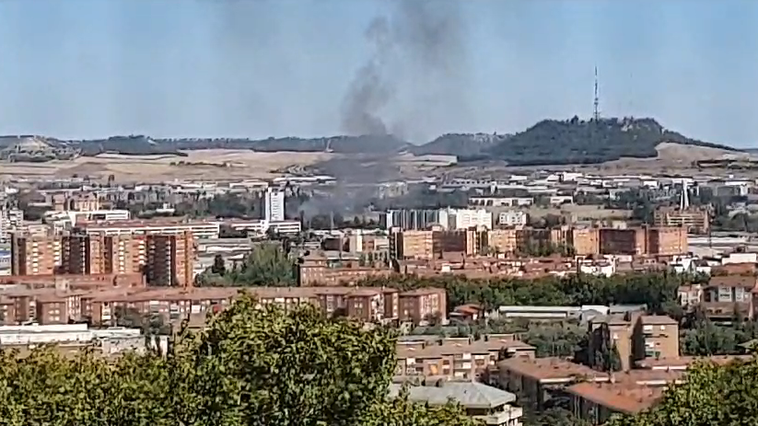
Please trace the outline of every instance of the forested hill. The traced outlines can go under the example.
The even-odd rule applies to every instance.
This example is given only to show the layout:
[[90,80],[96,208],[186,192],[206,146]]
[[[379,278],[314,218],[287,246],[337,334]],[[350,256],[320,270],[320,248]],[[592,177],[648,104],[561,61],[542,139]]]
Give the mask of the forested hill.
[[459,134],[446,134],[439,137],[428,143],[422,145],[410,147],[409,151],[416,155],[453,155],[464,158],[484,155],[488,150],[509,138],[512,135],[484,134],[480,133],[474,134],[457,133]]
[[575,117],[567,121],[545,120],[540,122],[523,132],[516,134],[487,150],[486,154],[489,159],[503,160],[512,165],[590,164],[616,160],[623,157],[640,158],[649,158],[657,156],[656,146],[665,142],[738,151],[727,146],[699,141],[666,129],[653,119],[613,118],[596,121],[584,121]]

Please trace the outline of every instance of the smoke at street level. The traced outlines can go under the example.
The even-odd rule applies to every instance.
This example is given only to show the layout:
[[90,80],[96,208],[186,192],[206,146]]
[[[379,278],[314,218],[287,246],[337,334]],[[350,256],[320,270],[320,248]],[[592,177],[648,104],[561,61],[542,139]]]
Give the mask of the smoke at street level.
[[382,135],[391,134],[409,140],[425,140],[446,131],[450,123],[458,121],[466,114],[466,82],[468,62],[464,43],[465,29],[459,11],[459,2],[454,0],[399,0],[391,3],[391,15],[376,17],[365,31],[372,50],[370,59],[356,73],[343,100],[342,121],[343,132],[353,135]]

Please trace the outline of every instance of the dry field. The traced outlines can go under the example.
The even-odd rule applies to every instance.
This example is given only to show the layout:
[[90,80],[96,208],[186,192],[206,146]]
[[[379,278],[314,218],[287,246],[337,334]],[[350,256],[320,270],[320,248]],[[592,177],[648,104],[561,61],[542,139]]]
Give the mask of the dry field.
[[262,179],[282,176],[277,170],[291,166],[306,166],[331,158],[331,153],[305,153],[283,152],[267,153],[244,150],[197,150],[187,152],[187,157],[165,155],[155,156],[130,156],[105,154],[94,157],[81,157],[71,161],[56,161],[45,163],[0,163],[0,178],[16,178],[25,177],[33,179],[58,178],[77,176],[88,176],[93,179],[107,180],[109,175],[114,175],[116,182],[132,182],[155,183],[175,180],[205,180],[228,181],[246,179]]
[[[545,170],[558,171],[567,170],[600,175],[641,174],[653,175],[670,174],[680,174],[690,176],[724,174],[725,170],[713,169],[700,170],[692,164],[700,160],[738,158],[749,158],[756,160],[757,156],[744,153],[740,153],[714,148],[700,147],[671,143],[662,143],[657,148],[658,154],[656,158],[641,159],[631,158],[625,158],[600,164],[588,165],[525,166],[519,167],[509,167],[497,164],[479,165],[475,167],[467,166],[456,167],[451,169],[440,169],[441,173],[461,177],[475,178],[480,177],[489,177],[497,179],[504,179],[514,173],[528,173],[538,170]],[[747,171],[729,170],[729,174],[745,177],[758,177],[758,171]]]
[[[672,143],[663,143],[657,146],[658,157],[647,159],[638,159],[626,158],[597,165],[589,165],[577,167],[581,170],[604,174],[631,173],[653,174],[660,173],[688,173],[694,175],[700,173],[692,164],[697,161],[736,158],[750,158],[752,155],[713,148],[691,146]],[[704,174],[713,174],[714,170],[709,170]]]

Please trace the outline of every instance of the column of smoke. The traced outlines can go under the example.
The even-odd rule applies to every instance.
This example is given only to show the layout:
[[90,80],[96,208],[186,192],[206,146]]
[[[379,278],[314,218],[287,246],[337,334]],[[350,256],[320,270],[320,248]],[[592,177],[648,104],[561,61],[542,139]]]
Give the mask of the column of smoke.
[[401,138],[425,141],[447,130],[446,124],[464,122],[467,108],[465,83],[468,63],[464,41],[465,31],[459,10],[459,0],[401,0],[391,2],[391,15],[374,18],[365,33],[372,50],[371,58],[357,72],[343,100],[342,129],[350,135],[394,135]]
[[[464,42],[465,31],[459,11],[460,0],[389,0],[390,12],[388,16],[379,16],[373,19],[364,32],[370,49],[370,57],[357,71],[343,99],[341,119],[342,130],[350,135],[394,136],[401,139],[426,142],[444,132],[450,123],[465,121],[466,108],[465,89],[468,62]],[[359,210],[374,196],[372,187],[368,186],[360,190],[343,187],[341,182],[331,190],[331,195],[323,199],[310,201],[301,207],[306,216],[333,211],[344,213]],[[382,168],[394,168],[393,163],[384,158],[367,162],[384,164],[361,168],[362,182],[378,182],[385,174]],[[336,160],[332,167],[338,167],[340,163]]]

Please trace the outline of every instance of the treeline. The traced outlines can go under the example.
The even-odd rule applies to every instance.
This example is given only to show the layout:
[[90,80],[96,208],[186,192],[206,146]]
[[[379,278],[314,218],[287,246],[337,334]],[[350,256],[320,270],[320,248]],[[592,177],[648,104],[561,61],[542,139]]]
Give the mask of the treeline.
[[197,333],[183,331],[167,354],[131,353],[110,360],[87,351],[75,356],[64,356],[52,348],[37,348],[23,358],[14,351],[1,351],[0,357],[0,397],[0,424],[11,426],[45,425],[134,426],[218,425],[223,426],[261,425],[345,426],[364,425],[430,426],[434,425],[473,426],[474,421],[466,417],[460,408],[451,404],[437,408],[408,402],[405,393],[396,399],[388,399],[388,389],[396,364],[394,334],[384,327],[366,331],[361,325],[345,320],[328,320],[313,307],[302,307],[288,314],[275,307],[258,308],[252,298],[245,295],[211,320],[207,329]]
[[584,274],[575,274],[565,277],[548,277],[536,279],[503,278],[473,279],[458,276],[420,277],[414,275],[370,278],[362,281],[359,285],[368,286],[383,286],[407,290],[431,287],[445,288],[450,308],[467,303],[475,303],[488,311],[504,305],[570,306],[587,305],[631,304],[645,304],[650,312],[681,317],[682,313],[678,300],[678,287],[687,282],[687,277],[680,275],[666,272],[644,273],[617,274],[611,277],[603,277]]

